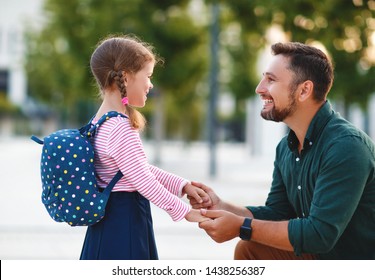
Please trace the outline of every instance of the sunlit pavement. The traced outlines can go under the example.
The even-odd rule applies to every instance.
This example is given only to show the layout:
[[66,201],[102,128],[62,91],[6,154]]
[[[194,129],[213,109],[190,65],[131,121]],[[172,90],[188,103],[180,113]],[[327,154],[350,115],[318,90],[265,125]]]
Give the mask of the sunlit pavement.
[[[17,259],[79,259],[80,252],[85,232],[85,227],[78,227],[74,228],[67,225],[54,222],[48,215],[40,200],[41,190],[39,163],[41,147],[26,137],[0,139],[0,173],[1,177],[0,214],[0,259],[6,260]],[[206,143],[195,143],[187,145],[179,142],[166,142],[159,148],[162,156],[158,166],[168,171],[179,175],[188,179],[202,182],[214,188],[219,196],[223,199],[241,205],[256,205],[263,204],[267,194],[272,173],[273,161],[273,156],[259,157],[253,157],[244,144],[232,144],[222,143],[217,146],[217,173],[215,177],[209,176],[209,150]],[[160,259],[191,260],[232,259],[234,247],[238,239],[219,244],[214,242],[203,230],[199,229],[197,224],[185,221],[173,222],[167,213],[153,206],[154,227]],[[145,142],[145,149],[151,163],[155,160],[155,145],[151,142]]]

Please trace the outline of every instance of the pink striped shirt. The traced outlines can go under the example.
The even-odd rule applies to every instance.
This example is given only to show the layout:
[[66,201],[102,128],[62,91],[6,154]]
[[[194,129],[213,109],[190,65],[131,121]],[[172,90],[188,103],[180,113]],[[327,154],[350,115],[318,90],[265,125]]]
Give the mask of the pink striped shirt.
[[111,118],[101,125],[97,131],[92,143],[95,150],[95,163],[98,185],[103,188],[107,186],[110,181],[119,169],[124,175],[115,186],[113,192],[120,191],[132,192],[137,191],[146,198],[158,207],[165,210],[171,217],[173,221],[178,221],[184,218],[186,214],[190,211],[191,207],[180,199],[183,187],[188,181],[176,175],[167,172],[148,163],[140,137],[138,132],[131,128],[129,120],[120,116]]

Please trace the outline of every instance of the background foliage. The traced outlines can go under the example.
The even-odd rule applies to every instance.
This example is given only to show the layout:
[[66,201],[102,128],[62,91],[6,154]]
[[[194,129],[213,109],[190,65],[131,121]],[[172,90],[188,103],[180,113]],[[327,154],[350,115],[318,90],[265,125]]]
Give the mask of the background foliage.
[[[106,0],[45,0],[46,21],[42,30],[28,32],[27,70],[30,88],[30,95],[53,106],[65,122],[84,122],[94,113],[98,105],[97,89],[89,70],[89,58],[98,41],[109,34],[132,33],[144,40],[153,44],[165,63],[164,67],[155,69],[154,94],[142,112],[151,120],[157,112],[164,114],[166,137],[179,137],[185,139],[196,139],[204,135],[208,90],[209,41],[210,6],[215,2],[220,4],[220,91],[230,93],[235,101],[234,114],[220,118],[222,123],[229,123],[243,131],[246,100],[254,96],[254,90],[259,79],[257,60],[259,55],[274,39],[268,30],[275,26],[284,32],[287,40],[321,44],[334,59],[336,80],[330,97],[340,101],[347,106],[358,103],[365,110],[370,96],[375,92],[375,34],[375,0],[329,0],[325,1],[303,0],[238,0],[234,1],[194,0]],[[240,132],[234,139],[242,140]]]

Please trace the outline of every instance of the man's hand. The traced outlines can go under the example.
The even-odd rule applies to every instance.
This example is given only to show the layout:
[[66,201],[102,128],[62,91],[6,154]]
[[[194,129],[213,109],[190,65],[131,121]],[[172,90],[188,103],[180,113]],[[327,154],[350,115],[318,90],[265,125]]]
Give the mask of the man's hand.
[[199,227],[205,230],[208,235],[216,242],[221,243],[232,239],[239,236],[240,228],[243,223],[245,218],[223,210],[211,210],[201,209],[201,214],[206,217],[210,218],[213,220],[204,221],[199,223]]

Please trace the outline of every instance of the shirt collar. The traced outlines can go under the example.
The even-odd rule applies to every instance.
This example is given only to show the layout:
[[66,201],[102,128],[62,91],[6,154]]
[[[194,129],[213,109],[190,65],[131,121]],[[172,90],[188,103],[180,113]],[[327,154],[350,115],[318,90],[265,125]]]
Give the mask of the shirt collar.
[[[321,132],[331,117],[334,113],[331,105],[329,101],[326,101],[318,111],[312,120],[310,124],[305,137],[303,149],[306,149],[314,144],[316,139],[318,138]],[[290,130],[288,137],[288,145],[291,151],[295,151],[298,147],[298,140],[293,130]]]

